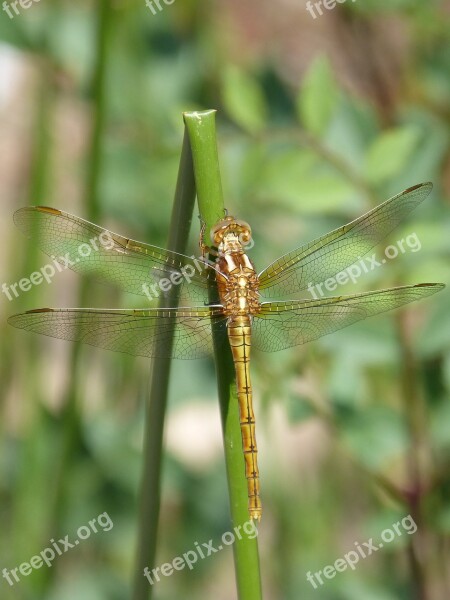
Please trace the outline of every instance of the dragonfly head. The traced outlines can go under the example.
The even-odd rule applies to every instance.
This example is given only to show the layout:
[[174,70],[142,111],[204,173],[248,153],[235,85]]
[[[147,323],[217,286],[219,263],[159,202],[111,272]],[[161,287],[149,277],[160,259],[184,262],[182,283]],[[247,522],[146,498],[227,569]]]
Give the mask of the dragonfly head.
[[210,233],[212,242],[217,248],[222,243],[225,237],[229,236],[236,237],[243,246],[248,245],[251,241],[252,238],[250,225],[244,221],[236,219],[231,216],[226,216],[225,218],[219,221],[212,227]]

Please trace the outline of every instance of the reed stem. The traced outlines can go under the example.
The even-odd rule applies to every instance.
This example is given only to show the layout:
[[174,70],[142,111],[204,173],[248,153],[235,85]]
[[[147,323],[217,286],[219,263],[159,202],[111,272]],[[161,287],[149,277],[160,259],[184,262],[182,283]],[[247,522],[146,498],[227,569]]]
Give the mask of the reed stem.
[[[215,360],[222,425],[232,525],[236,527],[249,521],[247,487],[243,454],[234,366],[230,348],[227,343],[221,343],[220,333],[216,331],[213,335]],[[206,225],[206,233],[220,219],[224,217],[224,205],[216,136],[215,119],[215,110],[201,112],[184,113],[184,120],[189,136],[192,151],[198,202],[201,219]],[[258,600],[262,598],[257,537],[250,539],[244,535],[241,540],[237,540],[233,546],[238,596],[239,600]],[[210,240],[203,240],[207,245]]]
[[[167,326],[166,324],[164,339],[156,349],[156,353],[160,358],[154,358],[152,362],[151,385],[146,415],[144,439],[144,461],[140,500],[141,504],[140,509],[139,528],[133,592],[133,600],[146,600],[152,597],[152,589],[144,575],[144,570],[147,566],[151,572],[155,565],[160,504],[163,435],[171,366],[171,358],[161,358],[161,356],[169,356],[173,340],[167,341]],[[187,135],[185,132],[167,247],[175,252],[184,253],[187,244],[195,200],[195,184],[190,146]],[[160,307],[177,305],[179,288],[173,285],[167,296],[161,298]]]

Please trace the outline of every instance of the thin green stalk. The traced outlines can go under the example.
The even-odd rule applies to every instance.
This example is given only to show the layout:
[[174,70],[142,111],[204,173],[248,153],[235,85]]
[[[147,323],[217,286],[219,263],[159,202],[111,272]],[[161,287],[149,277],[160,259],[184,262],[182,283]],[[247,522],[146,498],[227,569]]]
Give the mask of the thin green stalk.
[[[45,522],[47,516],[44,498],[35,490],[42,489],[42,479],[47,476],[48,468],[39,450],[42,446],[42,436],[46,421],[46,412],[42,403],[44,391],[39,360],[40,340],[34,338],[26,341],[25,346],[20,340],[20,351],[23,355],[23,365],[27,365],[24,381],[24,404],[27,426],[24,435],[20,454],[22,462],[18,470],[12,500],[11,537],[14,544],[15,557],[21,556],[28,547],[38,547],[46,539]],[[52,161],[52,145],[51,132],[56,95],[53,72],[50,63],[43,57],[36,106],[32,148],[31,171],[26,203],[32,205],[47,204],[53,166]],[[41,259],[32,242],[27,239],[25,257],[19,273],[32,273],[37,270]],[[40,287],[28,291],[24,306],[30,308],[38,302],[41,292]],[[35,588],[41,593],[45,587],[45,574],[40,570],[35,580]]]
[[[220,343],[219,333],[214,333],[214,349],[223,434],[232,523],[234,527],[243,524],[249,520],[247,490],[247,486],[241,436],[234,366],[229,345]],[[185,113],[184,118],[190,141],[192,151],[199,209],[201,217],[206,226],[206,233],[224,214],[224,206],[216,137],[215,120],[215,110]],[[257,538],[251,539],[244,537],[233,545],[238,593],[239,600],[260,600],[262,596]]]
[[[86,170],[84,198],[84,206],[88,219],[94,222],[98,221],[100,202],[100,187],[103,168],[103,141],[105,133],[107,94],[106,96],[107,74],[110,52],[110,45],[113,16],[112,0],[99,0],[97,11],[96,48],[96,61],[92,74],[93,111]],[[73,343],[69,360],[70,380],[65,394],[64,409],[61,415],[61,438],[57,464],[54,470],[53,495],[49,502],[50,514],[50,532],[53,537],[58,536],[67,500],[66,491],[66,477],[81,437],[81,428],[78,402],[80,381],[79,372],[81,353],[80,345]],[[81,283],[76,306],[85,307],[88,301],[89,281],[85,278]],[[56,570],[52,569],[48,571],[47,586],[56,575]]]
[[424,465],[422,459],[425,453],[429,455],[429,448],[426,435],[426,408],[420,393],[417,375],[419,369],[407,333],[407,326],[404,314],[400,313],[396,318],[397,331],[402,357],[402,397],[406,422],[410,441],[410,445],[407,457],[407,465],[409,473],[409,489],[406,495],[409,511],[418,529],[416,538],[409,540],[408,551],[411,579],[416,600],[427,600],[432,596],[428,586],[432,576],[428,573],[429,561],[429,550],[427,525],[424,513],[424,504],[426,500],[426,489],[424,479]]
[[[133,600],[145,600],[152,597],[152,589],[144,575],[144,570],[147,566],[151,571],[155,566],[160,498],[163,434],[171,365],[171,358],[154,358],[152,364],[151,386],[146,416],[144,439],[144,462],[141,489],[141,499],[138,540],[133,595]],[[188,138],[185,134],[180,162],[178,178],[167,247],[171,250],[183,253],[187,245],[195,199],[195,184],[190,146]],[[179,288],[173,285],[167,296],[162,298],[160,307],[177,305]],[[169,356],[173,341],[173,340],[160,342],[156,353],[161,356]],[[167,339],[167,326],[165,326],[165,339]]]
[[114,0],[99,0],[98,7],[98,12],[96,60],[92,81],[92,92],[94,103],[94,112],[90,139],[89,160],[87,166],[85,207],[88,212],[88,219],[95,223],[98,219],[100,210],[100,194],[101,174],[103,167],[103,143],[105,131],[107,99],[107,72],[112,48],[111,37],[114,12]]

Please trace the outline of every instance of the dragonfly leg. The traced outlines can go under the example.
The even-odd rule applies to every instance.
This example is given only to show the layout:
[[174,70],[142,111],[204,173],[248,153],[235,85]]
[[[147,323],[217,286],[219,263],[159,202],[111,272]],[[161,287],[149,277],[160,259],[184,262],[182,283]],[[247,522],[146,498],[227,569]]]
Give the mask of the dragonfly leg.
[[218,251],[212,247],[208,246],[204,243],[204,236],[206,229],[206,222],[201,220],[201,229],[199,239],[199,245],[201,257],[205,263],[208,262],[207,257],[209,255],[214,256],[218,256]]
[[206,229],[206,222],[205,222],[201,220],[201,228],[199,238],[199,246],[201,254],[202,259],[205,260],[208,252],[206,251],[208,250],[206,245],[204,241],[204,236]]

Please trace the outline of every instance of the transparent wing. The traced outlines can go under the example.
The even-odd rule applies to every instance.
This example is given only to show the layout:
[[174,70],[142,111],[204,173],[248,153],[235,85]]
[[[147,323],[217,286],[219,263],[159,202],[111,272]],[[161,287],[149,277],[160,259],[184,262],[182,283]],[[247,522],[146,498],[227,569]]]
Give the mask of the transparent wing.
[[443,289],[445,285],[432,283],[400,287],[346,296],[332,297],[315,300],[284,302],[267,302],[261,304],[261,313],[255,316],[252,328],[253,346],[263,351],[276,351],[308,342],[343,328],[358,321],[377,314],[400,307],[406,304],[431,295]]
[[206,356],[211,352],[212,342],[212,327],[226,332],[226,320],[220,307],[199,307],[194,308],[139,310],[54,309],[39,309],[9,317],[8,322],[15,327],[57,338],[73,341],[78,341],[94,346],[138,356],[153,357],[170,357],[184,359],[191,359]]
[[55,209],[44,207],[27,207],[17,211],[14,216],[14,220],[19,229],[29,237],[35,237],[40,248],[63,266],[79,273],[92,275],[103,282],[115,284],[125,291],[154,298],[167,295],[168,286],[159,284],[163,279],[174,278],[173,282],[179,287],[181,303],[208,303],[208,278],[214,278],[214,271],[195,259],[173,252],[125,238],[82,219]]
[[325,235],[281,257],[260,273],[260,292],[263,297],[272,298],[288,295],[304,290],[311,284],[321,283],[351,265],[368,252],[381,240],[386,236],[413,210],[428,196],[432,189],[432,183],[423,183],[410,188],[393,197],[352,222]]

